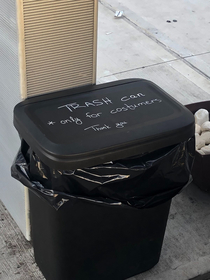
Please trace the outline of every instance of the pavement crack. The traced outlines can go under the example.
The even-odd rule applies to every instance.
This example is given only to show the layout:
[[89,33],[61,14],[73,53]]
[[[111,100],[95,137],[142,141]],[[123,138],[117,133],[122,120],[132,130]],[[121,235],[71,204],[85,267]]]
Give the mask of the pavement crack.
[[204,53],[195,54],[182,57],[184,58],[188,58],[195,57],[203,55],[210,54],[209,50],[208,52],[202,52]]
[[158,66],[164,64],[165,64],[179,60],[177,59],[172,59],[174,60],[170,60],[161,62],[148,65],[134,68],[118,72],[103,76],[103,78],[111,76],[125,73],[130,72],[137,70],[138,70],[146,68]]

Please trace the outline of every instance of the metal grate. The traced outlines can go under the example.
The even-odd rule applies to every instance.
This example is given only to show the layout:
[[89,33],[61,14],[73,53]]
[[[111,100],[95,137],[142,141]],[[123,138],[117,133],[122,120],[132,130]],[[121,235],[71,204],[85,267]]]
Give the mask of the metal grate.
[[21,70],[21,75],[22,93],[24,97],[56,91],[72,87],[95,83],[96,59],[97,1],[93,0],[19,0],[19,23]]

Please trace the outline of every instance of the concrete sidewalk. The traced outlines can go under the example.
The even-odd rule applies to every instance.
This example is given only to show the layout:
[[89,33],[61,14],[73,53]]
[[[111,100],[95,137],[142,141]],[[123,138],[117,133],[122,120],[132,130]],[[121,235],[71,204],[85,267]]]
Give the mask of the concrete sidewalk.
[[[101,1],[99,8],[98,63],[98,82],[105,82],[118,79],[131,78],[144,78],[153,81],[182,103],[185,104],[209,99],[210,95],[210,22],[205,0],[199,1],[183,1],[177,5],[177,1],[170,1],[170,6],[166,0],[160,2],[155,0],[148,2],[147,1],[125,0],[119,1],[113,0]],[[120,19],[114,19],[115,10],[124,10],[124,17]]]
[[[210,20],[209,16],[210,2],[205,0],[186,0],[179,2],[173,0],[169,2],[165,0],[160,1],[114,0],[101,1],[99,5],[98,58],[97,81],[99,83],[129,78],[144,78],[154,82],[183,104],[191,103],[210,99]],[[191,184],[180,194],[173,199],[164,241],[160,262],[151,270],[129,279],[132,280],[187,280],[191,279],[198,280],[207,280],[210,276],[210,195],[201,191],[195,186]],[[44,279],[33,259],[33,251],[30,243],[26,241],[14,222],[2,204],[0,204],[1,221],[0,226],[0,280],[39,280]],[[124,10],[124,17],[116,19],[114,15],[116,10]]]
[[[154,268],[146,272],[129,279],[131,280],[191,280],[210,280],[210,231],[209,227],[210,213],[210,196],[199,190],[195,185],[191,184],[180,194],[174,198],[172,203],[164,240],[160,261]],[[0,202],[0,246],[1,250],[0,257],[0,280],[44,280],[44,278],[36,265],[33,255],[33,250],[31,245],[24,237],[3,205]]]

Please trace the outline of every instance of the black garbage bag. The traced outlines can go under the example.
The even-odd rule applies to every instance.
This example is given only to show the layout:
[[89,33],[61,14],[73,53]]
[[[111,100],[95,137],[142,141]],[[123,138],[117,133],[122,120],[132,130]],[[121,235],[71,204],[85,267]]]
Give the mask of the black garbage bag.
[[49,167],[41,161],[36,153],[34,153],[24,140],[22,140],[21,147],[15,159],[11,169],[12,176],[34,192],[39,196],[47,200],[54,208],[59,209],[70,198],[90,200],[95,203],[104,203],[112,205],[134,207],[138,209],[152,207],[165,202],[173,197],[192,181],[191,176],[191,172],[194,156],[194,137],[187,141],[146,154],[134,157],[106,163],[88,168],[72,170],[56,170]]

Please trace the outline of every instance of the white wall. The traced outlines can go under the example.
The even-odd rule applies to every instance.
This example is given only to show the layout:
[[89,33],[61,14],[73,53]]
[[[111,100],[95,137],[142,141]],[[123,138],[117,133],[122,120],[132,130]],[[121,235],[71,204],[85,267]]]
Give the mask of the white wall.
[[13,109],[16,104],[21,101],[20,93],[19,76],[18,49],[17,23],[16,16],[16,0],[1,0],[0,17],[0,198],[24,234],[28,237],[26,231],[25,197],[24,188],[21,184],[11,177],[10,168],[20,145],[20,140],[18,134],[13,126]]

